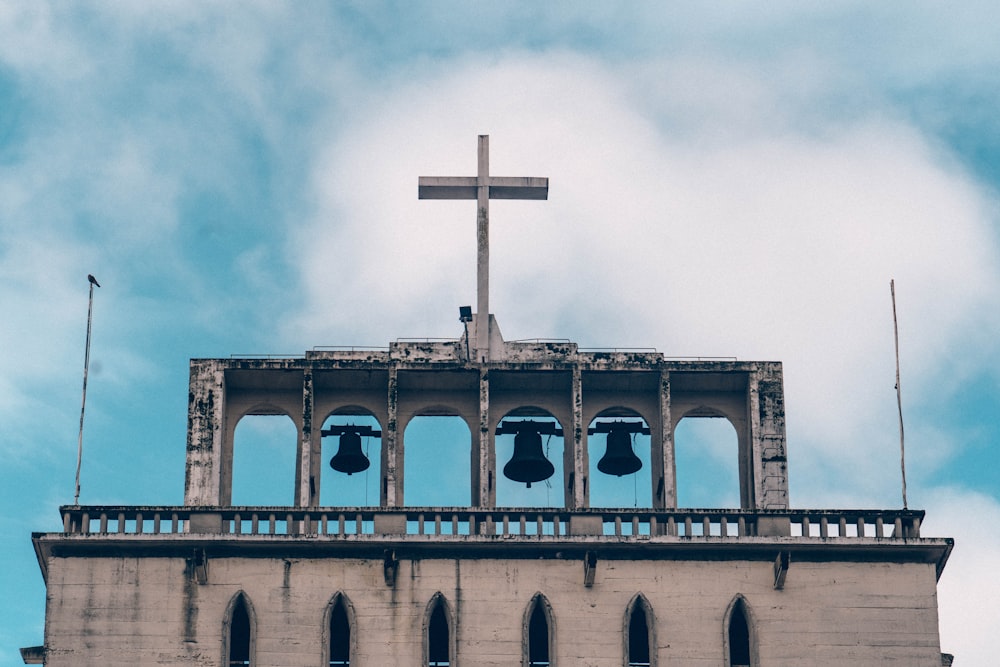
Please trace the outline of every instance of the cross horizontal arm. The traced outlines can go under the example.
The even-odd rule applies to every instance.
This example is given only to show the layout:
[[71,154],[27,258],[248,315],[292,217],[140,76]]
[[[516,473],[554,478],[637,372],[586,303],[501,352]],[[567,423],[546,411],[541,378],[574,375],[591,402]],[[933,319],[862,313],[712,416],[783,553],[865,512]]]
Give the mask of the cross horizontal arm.
[[[548,192],[548,178],[526,177],[490,177],[489,182],[489,195],[491,199],[547,200]],[[477,199],[478,178],[474,177],[420,177],[418,183],[418,199]]]

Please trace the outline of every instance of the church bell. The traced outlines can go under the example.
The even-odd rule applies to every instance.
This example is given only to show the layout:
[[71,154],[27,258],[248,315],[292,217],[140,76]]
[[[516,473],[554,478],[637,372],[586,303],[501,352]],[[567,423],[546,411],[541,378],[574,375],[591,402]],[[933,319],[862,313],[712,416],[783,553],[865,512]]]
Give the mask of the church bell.
[[606,446],[606,452],[597,465],[598,470],[602,473],[619,477],[635,473],[642,468],[642,462],[633,451],[631,433],[637,433],[650,434],[649,429],[642,426],[642,422],[633,422],[615,421],[596,424],[595,428],[589,429],[587,434],[602,433],[607,433]]
[[361,426],[347,425],[341,426],[335,425],[328,429],[321,431],[321,436],[340,435],[338,452],[330,459],[330,466],[335,470],[349,475],[366,470],[370,467],[370,462],[361,449],[361,435],[379,437],[382,431],[375,431],[369,426]]
[[553,423],[528,421],[501,423],[497,430],[498,435],[515,433],[513,456],[503,468],[504,475],[513,481],[525,483],[529,489],[532,483],[545,480],[554,475],[554,466],[543,454],[541,434],[562,436],[564,432]]

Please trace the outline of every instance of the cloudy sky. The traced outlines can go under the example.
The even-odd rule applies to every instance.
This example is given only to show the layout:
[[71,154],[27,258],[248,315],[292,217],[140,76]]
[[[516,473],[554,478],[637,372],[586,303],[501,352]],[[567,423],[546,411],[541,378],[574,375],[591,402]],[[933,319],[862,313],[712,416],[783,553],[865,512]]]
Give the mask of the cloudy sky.
[[417,201],[418,175],[474,175],[476,134],[490,134],[492,174],[550,177],[548,202],[493,202],[491,305],[506,338],[569,338],[587,347],[652,347],[669,356],[723,356],[784,361],[793,507],[901,507],[890,279],[896,279],[910,507],[928,510],[924,535],[956,537],[957,547],[940,582],[942,648],[969,665],[992,661],[1000,556],[1000,453],[1000,307],[1000,14],[993,3],[728,3],[724,4],[572,2],[283,3],[49,3],[27,0],[0,3],[0,364],[2,589],[0,663],[20,664],[16,649],[43,641],[44,591],[29,532],[59,529],[58,506],[73,500],[89,273],[97,276],[81,502],[87,504],[178,504],[182,502],[188,358],[257,353],[300,354],[319,345],[382,345],[401,337],[457,337],[456,306],[475,303],[475,216],[472,203]]

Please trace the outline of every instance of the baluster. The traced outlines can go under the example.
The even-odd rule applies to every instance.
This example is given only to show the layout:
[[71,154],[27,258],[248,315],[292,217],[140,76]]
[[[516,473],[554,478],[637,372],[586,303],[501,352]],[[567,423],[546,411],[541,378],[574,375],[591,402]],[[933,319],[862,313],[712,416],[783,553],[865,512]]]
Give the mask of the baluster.
[[692,532],[692,518],[689,514],[684,517],[684,535],[690,537]]
[[171,532],[176,534],[181,532],[181,528],[179,524],[179,515],[175,512],[171,514]]
[[[459,535],[459,517],[457,513],[453,513],[451,516],[452,530],[452,535]],[[470,531],[471,534],[471,528]]]
[[902,525],[902,521],[901,517],[897,515],[894,520],[894,538],[903,538]]
[[540,512],[536,518],[536,534],[541,537],[544,533],[544,521],[543,516]]
[[418,521],[418,527],[417,534],[422,535],[424,534],[424,514],[422,513],[418,515],[417,523]]
[[242,521],[240,513],[235,513],[233,521],[233,533],[238,535],[242,533]]
[[363,517],[360,512],[356,514],[355,520],[356,526],[355,528],[356,534],[360,535],[364,533],[363,521]]
[[88,534],[90,531],[90,520],[88,511],[81,514],[81,523],[80,530],[81,534]]
[[143,516],[141,512],[136,514],[136,529],[135,534],[142,534],[143,530]]
[[259,514],[255,512],[251,516],[251,534],[255,535],[259,534]]
[[616,514],[614,520],[614,532],[615,536],[622,536],[622,518],[620,514]]
[[724,537],[728,537],[728,517],[724,515],[720,519],[720,535]]
[[509,516],[506,514],[502,514],[502,532],[501,534],[505,535],[509,534]]
[[99,529],[100,534],[107,534],[108,524],[108,518],[106,513],[102,512],[100,516],[100,520]]
[[434,535],[441,535],[442,533],[441,527],[442,523],[441,514],[435,514],[434,525]]
[[632,517],[632,536],[636,536],[639,535],[639,518],[637,514]]
[[802,536],[806,537],[810,537],[810,520],[808,516],[803,516],[801,523],[802,531]]
[[305,513],[303,521],[303,530],[304,534],[309,535],[313,534],[312,525],[311,515],[309,513]]
[[161,518],[160,513],[156,512],[153,517],[153,534],[160,534],[160,522]]
[[877,538],[884,538],[884,522],[883,517],[880,515],[876,517],[875,524],[875,534]]
[[858,537],[865,537],[865,527],[866,523],[863,516],[859,516],[857,520],[857,525]]
[[838,527],[838,532],[839,530],[838,537],[846,537],[846,525],[847,521],[845,516],[841,515],[839,518]]
[[915,516],[912,520],[912,532],[907,537],[920,538],[920,518]]
[[829,524],[827,516],[823,516],[820,520],[820,538],[829,538]]
[[519,535],[526,535],[526,515],[522,513],[519,517]]
[[658,534],[658,523],[656,515],[651,515],[649,523],[650,528],[649,529],[649,533],[651,537]]
[[702,522],[702,530],[703,528],[702,536],[708,536],[711,534],[710,523],[710,516],[704,516]]
[[743,516],[739,516],[737,526],[738,536],[743,537],[747,536],[747,529],[746,518]]

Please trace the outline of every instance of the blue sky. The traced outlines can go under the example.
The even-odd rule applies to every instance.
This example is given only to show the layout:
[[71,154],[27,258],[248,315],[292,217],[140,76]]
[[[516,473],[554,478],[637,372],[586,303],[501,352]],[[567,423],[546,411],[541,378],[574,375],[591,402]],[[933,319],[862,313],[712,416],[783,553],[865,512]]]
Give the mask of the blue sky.
[[[257,353],[299,354],[318,345],[385,345],[399,337],[457,337],[456,306],[475,302],[474,214],[468,202],[418,202],[417,176],[474,174],[476,134],[491,134],[491,173],[550,177],[550,201],[493,203],[491,304],[506,338],[565,337],[586,346],[654,347],[668,356],[726,356],[784,361],[792,501],[795,507],[899,507],[900,497],[889,279],[897,285],[910,506],[928,510],[925,534],[956,537],[958,545],[940,584],[942,647],[969,665],[993,658],[991,614],[998,600],[1000,440],[1000,206],[1000,23],[994,3],[730,3],[702,8],[692,3],[271,3],[56,3],[17,1],[0,4],[0,275],[4,291],[0,338],[3,582],[0,664],[20,664],[16,649],[43,640],[44,589],[30,545],[30,531],[59,529],[58,505],[72,502],[89,273],[98,276],[81,497],[82,503],[175,504],[182,501],[188,358]],[[732,461],[712,432],[689,446],[726,466]],[[678,484],[704,490],[705,471],[689,455]],[[729,504],[724,494],[693,499]]]

